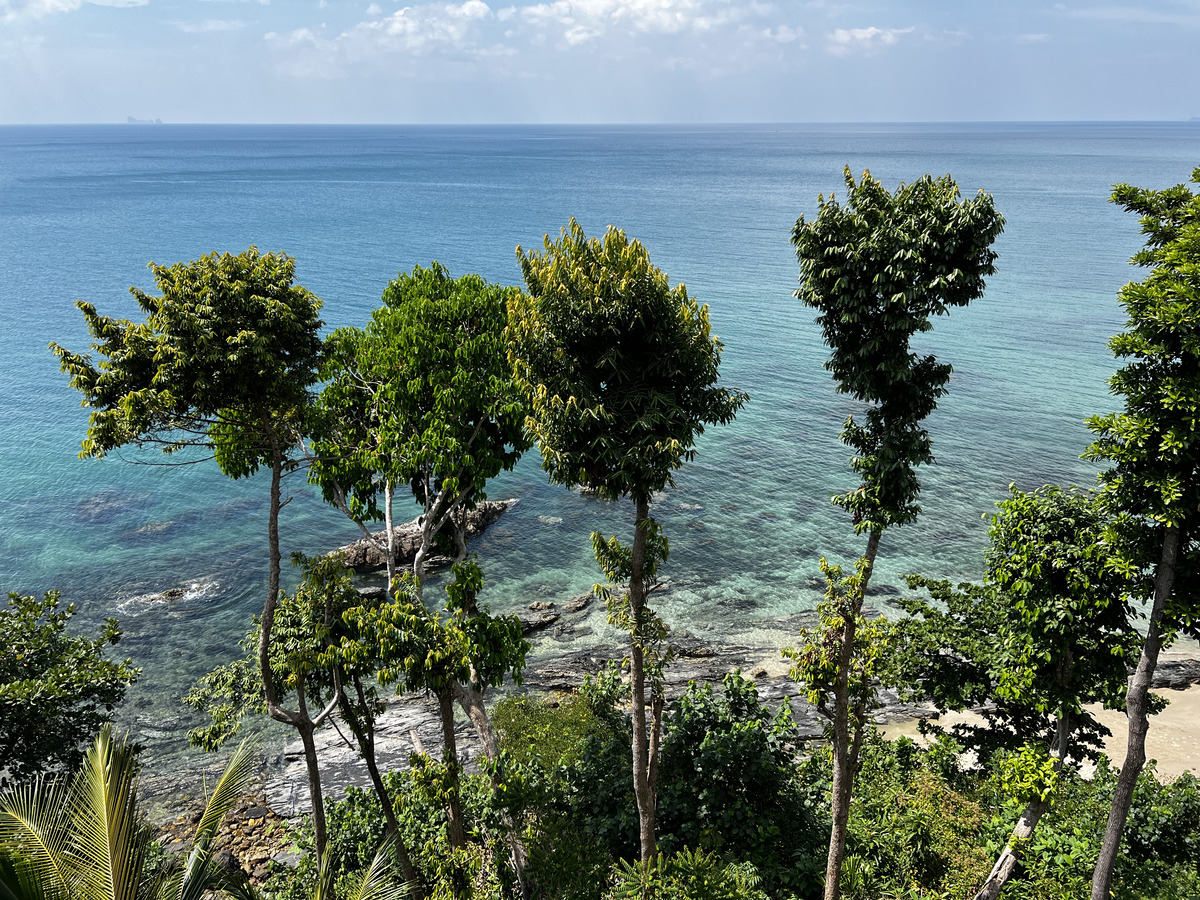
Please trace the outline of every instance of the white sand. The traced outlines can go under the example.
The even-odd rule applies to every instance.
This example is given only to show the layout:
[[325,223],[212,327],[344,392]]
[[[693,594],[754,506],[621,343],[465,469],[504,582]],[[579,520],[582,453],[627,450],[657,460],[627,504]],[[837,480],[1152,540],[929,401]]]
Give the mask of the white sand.
[[[1200,685],[1193,685],[1185,690],[1159,690],[1155,692],[1171,702],[1162,713],[1151,717],[1147,741],[1147,759],[1157,760],[1157,770],[1160,780],[1172,781],[1185,771],[1200,777]],[[1088,710],[1114,733],[1105,743],[1105,750],[1113,764],[1118,766],[1123,762],[1126,751],[1126,718],[1123,712],[1106,710],[1090,706]],[[916,722],[905,722],[886,726],[880,730],[890,740],[903,735],[919,740]],[[983,721],[970,713],[952,714],[943,717],[941,723],[948,726],[961,721]]]

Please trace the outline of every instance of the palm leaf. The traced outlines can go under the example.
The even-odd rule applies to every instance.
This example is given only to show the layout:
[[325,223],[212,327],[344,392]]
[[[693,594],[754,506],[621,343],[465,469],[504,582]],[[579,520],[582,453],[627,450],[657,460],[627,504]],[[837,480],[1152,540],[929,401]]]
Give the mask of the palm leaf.
[[169,892],[158,895],[178,900],[200,900],[206,890],[217,889],[234,896],[245,896],[246,884],[224,872],[213,862],[212,845],[222,821],[239,798],[244,794],[253,778],[258,745],[248,739],[242,742],[231,756],[207,803],[197,828],[186,862],[169,885]]
[[75,774],[69,803],[72,822],[77,871],[80,876],[80,893],[90,900],[137,900],[147,839],[137,808],[137,763],[132,748],[123,740],[114,740],[111,727],[106,725],[86,754],[82,768]]
[[5,875],[5,883],[25,897],[38,898],[64,898],[69,896],[74,879],[66,852],[69,830],[65,813],[67,798],[67,782],[62,779],[39,780],[13,788],[0,795],[0,854],[8,864]]
[[404,900],[408,895],[410,889],[408,884],[397,877],[392,865],[394,850],[391,840],[387,840],[380,848],[360,881],[349,895],[349,900]]

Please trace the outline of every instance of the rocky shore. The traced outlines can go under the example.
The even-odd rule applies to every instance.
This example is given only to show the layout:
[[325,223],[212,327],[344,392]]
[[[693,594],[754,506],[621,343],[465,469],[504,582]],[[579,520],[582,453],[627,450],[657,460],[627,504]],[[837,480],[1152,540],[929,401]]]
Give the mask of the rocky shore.
[[[374,539],[363,538],[332,551],[343,556],[348,566],[360,572],[374,571],[386,567],[386,530],[375,534]],[[420,547],[421,532],[420,517],[392,528],[397,557],[397,569],[411,567]],[[482,532],[493,523],[518,500],[510,500],[482,501],[474,508],[464,513],[468,540]],[[443,557],[434,557],[430,563],[449,562]]]

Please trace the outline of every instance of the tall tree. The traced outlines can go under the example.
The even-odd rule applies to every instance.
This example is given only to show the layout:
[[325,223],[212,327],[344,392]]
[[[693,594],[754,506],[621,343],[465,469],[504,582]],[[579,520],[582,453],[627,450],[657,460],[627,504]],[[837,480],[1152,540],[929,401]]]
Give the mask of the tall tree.
[[418,587],[423,584],[426,566],[439,538],[457,562],[466,556],[463,513],[485,498],[486,481],[512,468],[530,443],[524,431],[526,407],[507,363],[504,334],[507,303],[519,290],[492,284],[472,273],[455,279],[436,261],[428,269],[418,266],[389,283],[365,330],[342,328],[334,332],[327,341],[326,384],[319,398],[311,479],[321,485],[326,500],[340,507],[371,538],[365,522],[384,518],[389,581],[396,577],[392,506],[396,485],[408,485],[422,509],[420,546],[413,565]]
[[835,379],[837,390],[869,405],[861,422],[849,416],[840,437],[855,453],[850,466],[863,479],[857,488],[832,499],[852,514],[856,533],[869,536],[848,614],[839,618],[840,658],[847,664],[833,686],[834,735],[833,824],[826,879],[826,900],[837,900],[853,779],[849,749],[836,747],[840,735],[850,735],[849,673],[857,623],[884,529],[913,522],[920,511],[917,466],[933,462],[931,437],[920,423],[936,408],[937,399],[945,394],[952,367],[910,348],[913,335],[931,330],[930,317],[970,303],[983,294],[985,277],[994,273],[996,254],[990,247],[1004,226],[989,194],[961,201],[956,183],[948,176],[936,180],[927,175],[890,193],[867,171],[857,183],[845,167],[846,202],[819,197],[819,213],[811,222],[800,216],[791,234],[800,265],[799,300],[819,311],[817,319],[831,354],[825,365]]
[[72,769],[81,761],[84,747],[111,715],[140,671],[129,660],[117,661],[105,657],[105,647],[118,643],[121,633],[114,618],[105,621],[97,638],[69,633],[65,627],[76,611],[73,605],[59,608],[59,593],[51,590],[40,599],[9,592],[6,605],[0,608],[0,634],[4,634],[5,652],[0,655],[0,769],[17,782],[39,775]]
[[93,337],[92,350],[104,357],[97,366],[88,354],[72,353],[54,342],[50,346],[91,412],[81,457],[101,457],[121,445],[159,445],[168,455],[192,447],[210,448],[222,472],[235,480],[269,468],[268,585],[262,614],[258,659],[269,714],[278,721],[300,728],[312,720],[306,711],[285,709],[279,702],[270,665],[270,647],[280,582],[279,518],[282,476],[295,467],[321,353],[319,299],[294,282],[294,260],[284,254],[261,254],[253,247],[238,255],[212,253],[192,262],[163,266],[150,263],[161,297],[130,288],[147,320],[137,323],[100,315],[91,303],[77,302]]
[[[1092,900],[1108,900],[1116,857],[1138,777],[1145,762],[1145,741],[1152,701],[1150,687],[1160,651],[1175,629],[1200,632],[1200,607],[1196,603],[1200,529],[1200,351],[1200,196],[1184,183],[1158,192],[1122,184],[1115,187],[1111,200],[1140,215],[1146,245],[1131,261],[1150,270],[1144,281],[1125,284],[1117,297],[1127,315],[1126,330],[1108,344],[1116,357],[1128,361],[1110,380],[1110,390],[1125,403],[1122,411],[1088,420],[1096,439],[1085,457],[1112,462],[1112,467],[1100,475],[1106,497],[1118,514],[1116,529],[1126,549],[1120,559],[1133,570],[1145,573],[1144,594],[1152,597],[1146,638],[1125,698],[1128,723],[1126,759],[1122,765],[1092,885]],[[1199,167],[1192,174],[1192,184],[1200,184]]]
[[602,240],[587,237],[573,218],[557,242],[545,236],[543,252],[516,250],[528,293],[509,300],[510,357],[516,376],[532,407],[527,426],[540,445],[543,466],[552,482],[588,489],[605,500],[632,499],[636,510],[632,545],[592,534],[598,563],[610,580],[627,582],[629,591],[609,594],[610,615],[629,630],[633,721],[633,777],[639,815],[641,856],[647,860],[655,854],[655,781],[663,699],[659,685],[650,699],[652,721],[647,723],[647,651],[662,634],[662,625],[647,606],[646,590],[669,546],[650,515],[651,496],[673,482],[672,473],[695,454],[695,440],[707,424],[728,423],[747,399],[745,393],[716,386],[722,345],[711,333],[707,309],[689,297],[683,284],[671,287],[665,274],[651,264],[645,247],[611,226]]

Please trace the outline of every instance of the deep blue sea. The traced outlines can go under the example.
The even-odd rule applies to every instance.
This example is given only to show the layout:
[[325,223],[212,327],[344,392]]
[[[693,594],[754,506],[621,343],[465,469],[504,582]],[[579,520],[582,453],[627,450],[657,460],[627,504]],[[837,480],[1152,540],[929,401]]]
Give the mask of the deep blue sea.
[[[838,429],[853,405],[834,393],[814,315],[793,299],[797,270],[788,235],[798,214],[814,214],[818,195],[841,189],[843,166],[870,170],[890,187],[925,173],[952,173],[965,195],[988,190],[1007,220],[995,275],[981,301],[938,321],[920,345],[955,366],[949,394],[929,421],[938,463],[923,472],[923,515],[917,524],[885,534],[876,579],[884,591],[908,571],[961,580],[977,577],[986,536],[985,516],[1010,484],[1091,483],[1095,468],[1077,458],[1090,439],[1083,418],[1114,407],[1105,382],[1115,367],[1105,341],[1123,325],[1115,292],[1138,272],[1126,263],[1141,244],[1137,220],[1106,201],[1115,182],[1161,187],[1185,181],[1200,160],[1200,123],[1163,124],[607,127],[307,127],[136,126],[0,127],[0,589],[33,593],[55,588],[80,607],[82,622],[116,615],[127,633],[120,648],[145,669],[121,718],[152,738],[177,739],[179,695],[195,677],[230,656],[262,598],[266,574],[266,483],[224,479],[213,465],[163,468],[132,452],[99,461],[76,459],[87,417],[46,345],[51,339],[80,350],[89,340],[73,301],[86,298],[106,314],[137,316],[128,286],[153,289],[146,262],[171,263],[214,251],[283,250],[297,258],[298,280],[323,299],[326,325],[363,324],[395,273],[438,259],[455,274],[474,271],[497,282],[520,283],[515,245],[534,246],[575,216],[590,234],[615,224],[646,244],[654,262],[706,304],[725,349],[722,378],[753,398],[733,425],[705,433],[697,457],[652,508],[672,542],[660,612],[674,628],[704,638],[770,642],[775,618],[812,608],[820,591],[819,557],[850,562],[864,544],[828,497],[852,484]],[[630,511],[548,486],[533,451],[489,493],[521,500],[476,546],[488,579],[485,599],[499,612],[586,591],[598,577],[588,542],[592,529],[629,534]],[[283,549],[319,553],[356,537],[355,529],[306,486],[296,478],[281,524]],[[146,596],[179,586],[188,590],[176,603],[148,602]],[[598,613],[588,642],[616,640]]]

